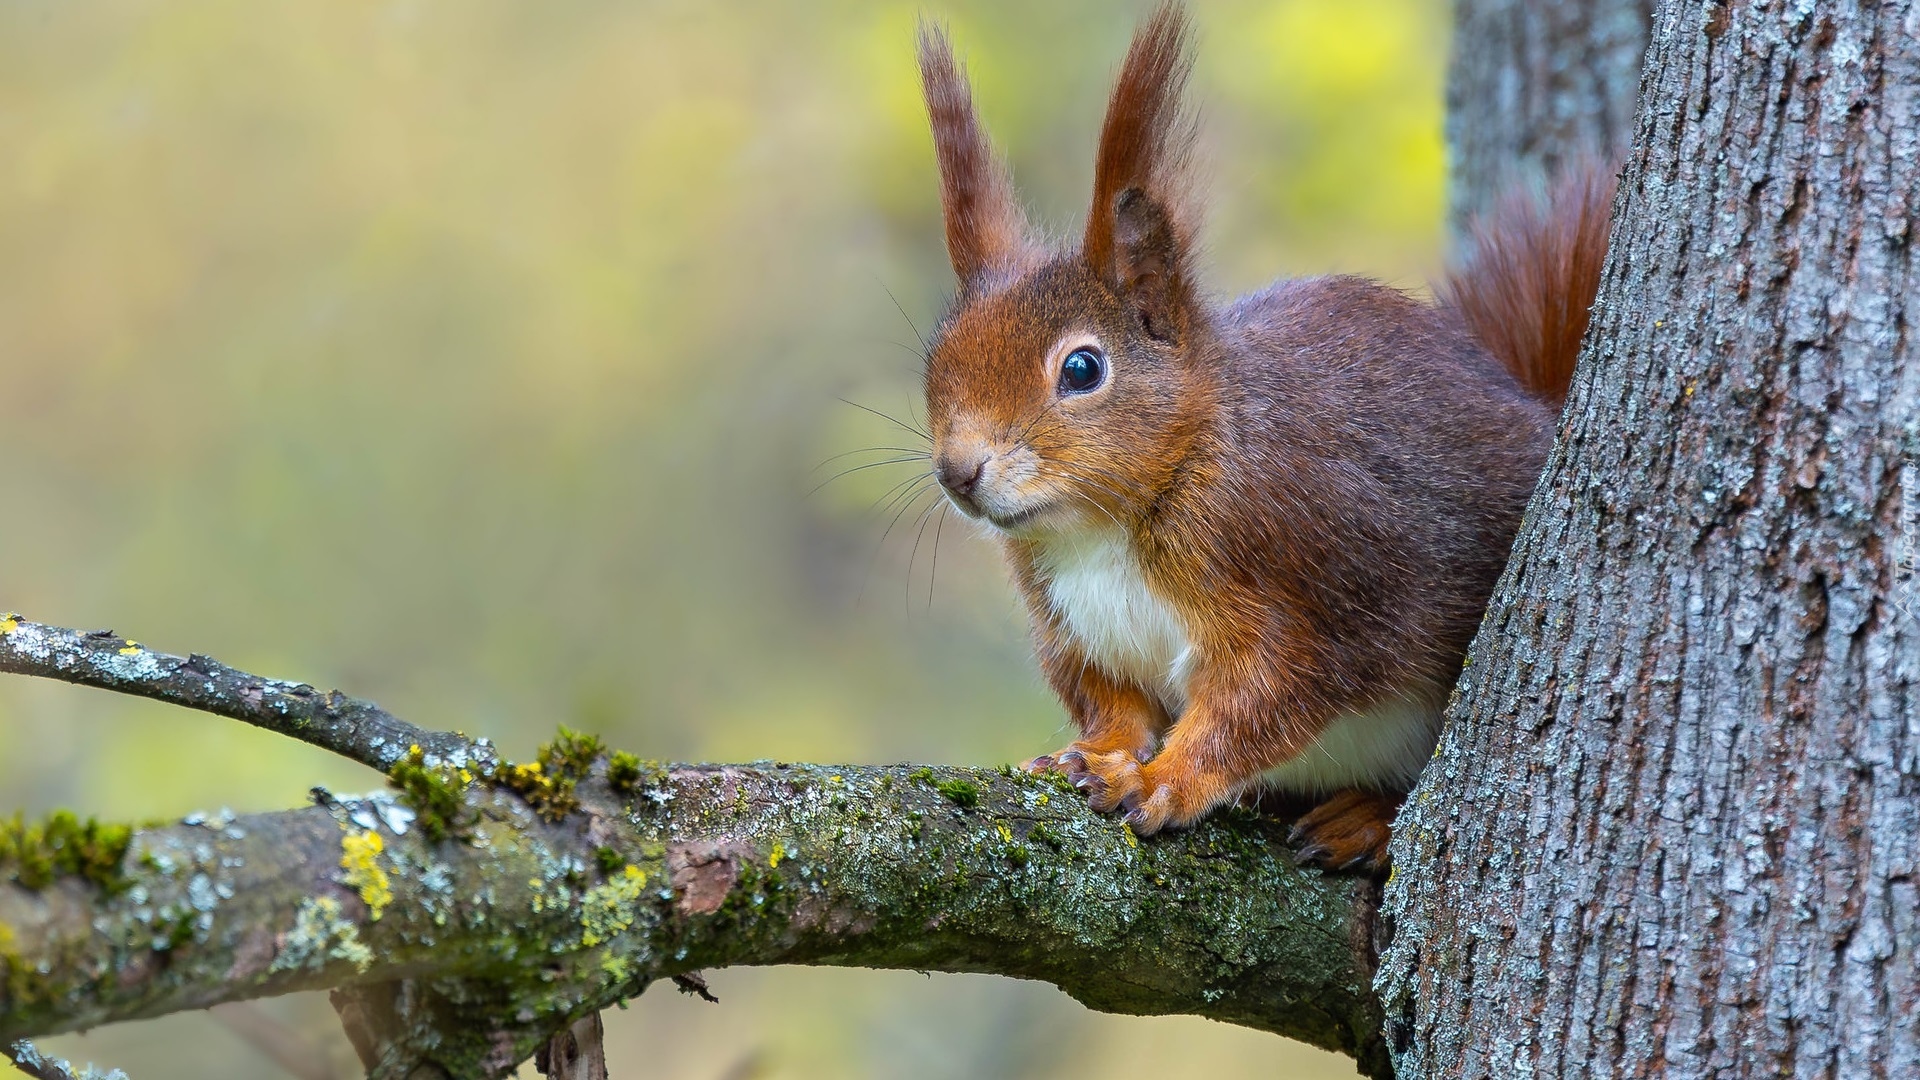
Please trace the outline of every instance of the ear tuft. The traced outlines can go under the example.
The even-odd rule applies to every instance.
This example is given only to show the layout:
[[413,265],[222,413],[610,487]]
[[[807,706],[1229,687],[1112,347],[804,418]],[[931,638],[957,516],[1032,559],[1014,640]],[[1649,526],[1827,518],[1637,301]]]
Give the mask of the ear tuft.
[[1181,312],[1189,299],[1188,255],[1193,245],[1197,213],[1187,190],[1195,131],[1192,119],[1182,110],[1181,95],[1192,67],[1187,16],[1178,2],[1161,5],[1137,30],[1110,98],[1096,160],[1093,196],[1082,251],[1091,268],[1134,299],[1142,319],[1155,337],[1164,337],[1182,324]]
[[1181,94],[1191,69],[1188,22],[1182,6],[1168,2],[1156,10],[1136,32],[1109,100],[1096,160],[1093,198],[1084,245],[1088,259],[1098,266],[1112,260],[1117,199],[1128,189],[1137,189],[1161,204],[1173,220],[1186,202],[1184,189],[1194,135],[1193,123],[1182,111]]
[[994,152],[978,122],[969,85],[942,28],[923,21],[919,30],[918,59],[939,169],[947,244],[951,261],[964,290],[989,273],[1011,269],[1024,262],[1032,250],[1025,219],[1014,196],[1009,172]]

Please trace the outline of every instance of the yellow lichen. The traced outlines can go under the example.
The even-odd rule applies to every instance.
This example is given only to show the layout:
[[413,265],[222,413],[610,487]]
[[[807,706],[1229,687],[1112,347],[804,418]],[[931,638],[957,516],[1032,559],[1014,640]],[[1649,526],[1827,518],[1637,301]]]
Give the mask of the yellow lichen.
[[581,916],[582,931],[581,946],[591,947],[627,930],[636,919],[638,902],[646,882],[646,873],[636,865],[628,864],[622,872],[607,882],[588,891],[582,899]]
[[125,656],[137,655],[141,650],[139,643],[135,641],[129,640],[124,647],[118,650],[119,654]]
[[776,842],[771,852],[769,863],[770,868],[777,868],[781,861],[786,858],[787,854],[784,844],[780,842]]
[[378,831],[369,830],[360,834],[348,833],[343,837],[341,867],[346,870],[344,883],[358,890],[360,897],[369,910],[369,921],[376,921],[381,917],[383,910],[392,900],[391,882],[386,872],[378,866],[377,858],[384,849],[384,840]]
[[20,620],[17,614],[9,613],[0,619],[0,637],[9,634],[18,628],[20,624]]

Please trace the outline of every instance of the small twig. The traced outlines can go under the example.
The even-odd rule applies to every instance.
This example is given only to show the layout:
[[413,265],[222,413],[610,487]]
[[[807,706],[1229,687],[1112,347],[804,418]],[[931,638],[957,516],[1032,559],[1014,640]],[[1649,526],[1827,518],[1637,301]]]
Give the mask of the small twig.
[[22,1039],[0,1049],[0,1054],[19,1071],[38,1080],[130,1080],[125,1072],[117,1068],[103,1072],[88,1064],[77,1073],[67,1061],[42,1055],[30,1041]]
[[719,1000],[712,992],[702,972],[694,971],[674,975],[671,979],[682,994],[699,997],[705,1002],[718,1004]]
[[484,763],[493,759],[492,747],[455,733],[429,731],[400,720],[374,704],[303,684],[265,678],[240,671],[198,654],[184,658],[155,651],[106,631],[83,632],[24,621],[16,615],[0,615],[0,672],[32,675],[149,698],[246,722],[331,751],[385,772],[415,744],[422,748],[429,764]]

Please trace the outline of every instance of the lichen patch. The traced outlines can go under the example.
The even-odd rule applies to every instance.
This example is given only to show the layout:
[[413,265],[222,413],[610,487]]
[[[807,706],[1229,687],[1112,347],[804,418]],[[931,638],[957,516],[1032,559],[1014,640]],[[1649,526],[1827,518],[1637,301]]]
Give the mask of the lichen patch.
[[357,926],[342,917],[340,902],[330,897],[306,897],[296,911],[295,926],[283,936],[279,952],[270,966],[269,971],[318,970],[331,958],[351,961],[363,973],[373,964],[372,952],[359,938]]
[[583,897],[581,906],[582,946],[589,947],[599,944],[627,930],[637,918],[639,900],[646,885],[647,875],[637,865],[629,864],[605,883],[588,890]]
[[348,833],[343,836],[340,866],[346,871],[342,882],[357,891],[362,901],[368,908],[370,921],[378,921],[384,909],[393,899],[389,875],[378,865],[378,857],[385,849],[384,840],[378,831],[368,830],[361,833]]

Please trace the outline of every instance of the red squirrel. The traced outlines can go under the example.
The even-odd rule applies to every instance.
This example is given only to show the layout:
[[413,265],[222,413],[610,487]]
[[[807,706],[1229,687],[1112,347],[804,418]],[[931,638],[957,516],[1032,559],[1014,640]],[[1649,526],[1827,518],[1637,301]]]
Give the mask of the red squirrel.
[[1474,255],[1440,284],[1433,304],[1356,276],[1284,280],[1223,305],[1203,293],[1195,263],[1200,208],[1187,177],[1193,126],[1180,97],[1191,63],[1184,10],[1169,2],[1139,27],[1113,89],[1098,146],[1091,206],[1079,247],[1053,251],[1034,237],[974,112],[969,85],[942,31],[923,26],[918,55],[937,156],[946,236],[958,292],[929,342],[924,383],[936,477],[954,506],[997,538],[1030,616],[1039,665],[1080,731],[1072,745],[1028,763],[1029,770],[1057,770],[1141,834],[1191,824],[1219,805],[1266,790],[1322,799],[1295,827],[1302,860],[1332,866],[1382,866],[1392,816],[1434,747],[1440,715],[1545,460],[1604,258],[1613,180],[1595,167],[1564,180],[1545,208],[1515,198],[1471,230]]

